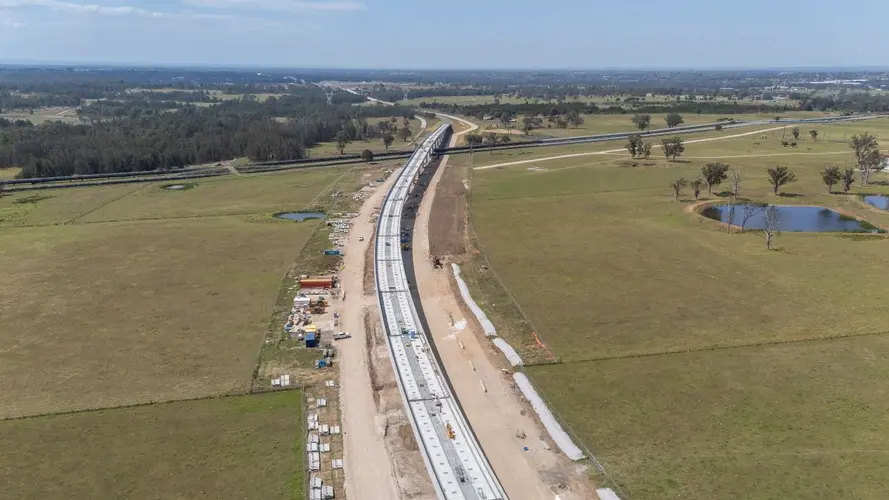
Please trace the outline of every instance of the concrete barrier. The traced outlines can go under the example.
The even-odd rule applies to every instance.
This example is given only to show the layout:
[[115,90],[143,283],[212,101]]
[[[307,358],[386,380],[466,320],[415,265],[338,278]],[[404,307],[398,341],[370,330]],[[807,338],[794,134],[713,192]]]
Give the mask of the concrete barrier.
[[452,263],[452,269],[463,299],[481,324],[486,336],[491,337],[497,335],[495,327],[471,296],[468,286],[462,278],[460,269],[457,264]]
[[513,376],[516,383],[526,399],[529,401],[552,439],[562,452],[572,460],[580,460],[584,458],[583,452],[573,442],[568,434],[559,423],[524,373],[515,373]]

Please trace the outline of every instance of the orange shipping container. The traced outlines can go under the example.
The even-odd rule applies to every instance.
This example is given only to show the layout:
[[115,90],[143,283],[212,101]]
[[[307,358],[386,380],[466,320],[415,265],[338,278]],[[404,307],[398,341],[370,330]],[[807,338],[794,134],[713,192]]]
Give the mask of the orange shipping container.
[[333,278],[310,278],[300,280],[300,288],[333,288]]

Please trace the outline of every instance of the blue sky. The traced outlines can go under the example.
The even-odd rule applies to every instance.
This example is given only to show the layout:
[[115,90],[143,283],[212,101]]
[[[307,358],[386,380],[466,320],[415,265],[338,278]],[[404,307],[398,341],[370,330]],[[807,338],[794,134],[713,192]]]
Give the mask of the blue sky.
[[631,0],[618,2],[590,0],[452,0],[439,3],[415,0],[0,0],[0,62],[22,61],[237,65],[290,67],[427,68],[705,68],[889,66],[889,40],[880,23],[889,17],[889,3],[884,0],[858,0],[851,9],[835,1],[748,0],[742,3],[713,0]]

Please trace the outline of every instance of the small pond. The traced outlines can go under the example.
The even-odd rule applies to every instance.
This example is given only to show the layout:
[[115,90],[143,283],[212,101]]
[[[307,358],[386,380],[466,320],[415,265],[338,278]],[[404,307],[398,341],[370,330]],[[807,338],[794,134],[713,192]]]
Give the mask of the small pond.
[[282,213],[278,213],[273,216],[280,219],[295,221],[302,221],[310,219],[323,219],[325,216],[325,214],[317,212],[286,212]]
[[[778,230],[788,232],[876,232],[877,228],[865,221],[855,219],[823,207],[811,206],[776,206],[778,213]],[[726,205],[713,205],[703,209],[702,214],[706,217],[726,223],[729,223],[729,213],[730,207]],[[763,228],[766,223],[762,209],[746,222],[745,229],[757,230]],[[744,207],[749,205],[738,204],[735,208],[731,223],[740,226],[744,218]]]
[[870,195],[868,196],[864,196],[864,201],[869,204],[877,208],[884,210],[889,210],[889,196],[885,195]]

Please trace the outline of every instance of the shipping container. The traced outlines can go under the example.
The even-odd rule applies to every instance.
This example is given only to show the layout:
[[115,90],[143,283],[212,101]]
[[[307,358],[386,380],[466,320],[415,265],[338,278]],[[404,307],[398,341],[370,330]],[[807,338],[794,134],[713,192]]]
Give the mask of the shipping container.
[[307,348],[313,348],[318,346],[318,337],[317,333],[313,332],[308,332],[305,337],[305,344]]

